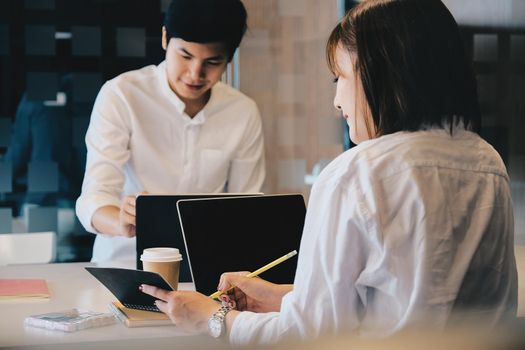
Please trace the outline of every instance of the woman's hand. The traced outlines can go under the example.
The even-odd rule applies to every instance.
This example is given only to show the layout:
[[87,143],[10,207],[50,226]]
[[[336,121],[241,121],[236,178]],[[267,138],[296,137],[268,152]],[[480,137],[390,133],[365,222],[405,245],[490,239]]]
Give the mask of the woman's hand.
[[293,289],[293,285],[283,285],[271,283],[259,278],[251,278],[245,277],[249,272],[235,272],[233,273],[225,273],[221,275],[218,290],[225,292],[234,285],[233,296],[236,303],[237,310],[242,311],[263,312],[280,311],[282,297]]
[[207,333],[207,323],[209,318],[220,308],[220,304],[212,299],[200,293],[191,291],[169,291],[148,285],[141,285],[140,289],[145,293],[150,295],[158,299],[155,303],[159,310],[168,315],[172,322],[185,331],[192,333],[200,334]]

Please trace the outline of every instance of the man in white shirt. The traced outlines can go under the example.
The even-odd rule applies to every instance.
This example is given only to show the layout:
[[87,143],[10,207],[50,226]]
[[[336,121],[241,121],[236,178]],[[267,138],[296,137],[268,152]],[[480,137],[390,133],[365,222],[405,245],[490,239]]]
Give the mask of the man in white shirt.
[[246,11],[240,0],[174,0],[167,11],[162,32],[162,45],[166,52],[165,61],[160,64],[125,73],[107,82],[102,88],[95,103],[86,137],[88,154],[82,193],[76,204],[77,215],[87,230],[98,234],[94,245],[92,261],[133,260],[135,256],[135,196],[140,192],[167,193],[260,192],[265,175],[263,136],[259,112],[254,102],[238,91],[218,81],[239,44],[246,29]]

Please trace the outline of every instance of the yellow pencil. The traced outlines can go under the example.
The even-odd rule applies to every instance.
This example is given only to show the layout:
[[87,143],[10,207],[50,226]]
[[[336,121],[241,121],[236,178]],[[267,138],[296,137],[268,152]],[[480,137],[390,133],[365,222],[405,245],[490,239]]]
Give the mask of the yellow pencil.
[[[295,250],[281,257],[254,271],[246,275],[248,278],[255,277],[273,267],[279,264],[296,255],[297,251]],[[211,298],[215,299],[217,298],[224,293],[234,288],[234,286],[225,291],[218,291],[210,295]]]

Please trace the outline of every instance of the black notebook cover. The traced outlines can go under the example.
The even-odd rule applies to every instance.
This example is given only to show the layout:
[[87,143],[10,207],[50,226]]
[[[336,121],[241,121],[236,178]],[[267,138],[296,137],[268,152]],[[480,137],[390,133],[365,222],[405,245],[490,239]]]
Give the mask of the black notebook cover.
[[155,298],[140,291],[138,287],[142,284],[147,284],[171,291],[172,289],[164,279],[159,274],[152,272],[119,268],[86,267],[85,269],[101,282],[124,306],[131,308],[159,312],[158,308],[154,305]]

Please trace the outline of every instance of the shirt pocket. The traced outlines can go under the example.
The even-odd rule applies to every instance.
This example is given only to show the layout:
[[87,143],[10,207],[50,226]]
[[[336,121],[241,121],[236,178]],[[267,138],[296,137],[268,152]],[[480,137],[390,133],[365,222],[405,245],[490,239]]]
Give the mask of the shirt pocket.
[[224,151],[212,149],[203,149],[200,154],[199,165],[198,186],[201,191],[208,192],[219,192],[224,190],[227,179],[229,167],[229,159]]

